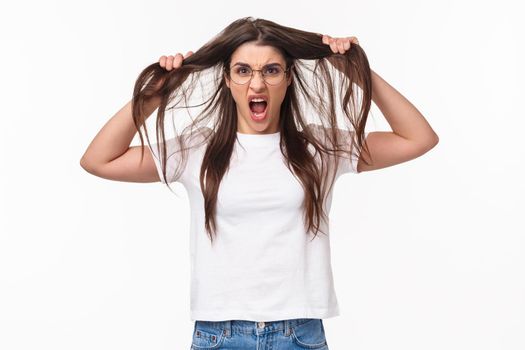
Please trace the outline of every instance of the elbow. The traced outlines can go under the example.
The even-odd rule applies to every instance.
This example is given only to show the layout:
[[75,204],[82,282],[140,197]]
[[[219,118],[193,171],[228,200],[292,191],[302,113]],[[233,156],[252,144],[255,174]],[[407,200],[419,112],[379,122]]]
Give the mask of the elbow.
[[87,165],[88,167],[88,163],[84,154],[81,158],[79,163],[82,168],[86,169]]
[[435,133],[434,132],[432,139],[431,137],[432,141],[431,143],[432,147],[431,148],[435,147],[439,142],[439,138],[437,134]]
[[81,158],[79,163],[82,168],[88,172],[90,172],[88,163],[86,161],[84,158]]
[[434,135],[429,136],[423,146],[424,152],[427,152],[434,148],[439,142],[439,138],[437,134],[435,133],[432,134]]
[[414,142],[414,145],[416,154],[420,155],[424,154],[434,148],[439,142],[439,138],[437,134],[433,133],[434,134],[418,139],[420,140]]
[[91,174],[94,174],[95,172],[93,164],[88,161],[83,157],[82,156],[79,163],[82,168],[86,171]]
[[427,138],[427,141],[431,148],[435,147],[439,142],[439,138],[437,134],[435,132],[431,132],[433,133]]

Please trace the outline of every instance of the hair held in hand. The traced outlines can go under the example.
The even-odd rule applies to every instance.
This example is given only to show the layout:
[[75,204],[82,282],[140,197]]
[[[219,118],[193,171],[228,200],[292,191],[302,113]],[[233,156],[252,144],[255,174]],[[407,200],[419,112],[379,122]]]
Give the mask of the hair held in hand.
[[[176,177],[182,170],[187,160],[188,141],[196,131],[204,127],[211,130],[200,145],[206,144],[200,174],[200,184],[204,199],[205,227],[210,239],[216,234],[215,216],[218,190],[222,179],[228,168],[236,139],[237,125],[236,104],[225,82],[225,78],[232,54],[239,46],[247,42],[273,46],[283,55],[292,76],[292,83],[288,86],[280,111],[279,125],[280,135],[280,148],[287,166],[302,185],[305,194],[303,204],[306,229],[315,233],[322,231],[320,221],[328,219],[323,207],[324,200],[334,183],[336,174],[327,167],[329,156],[338,161],[349,161],[352,152],[359,156],[363,150],[369,155],[364,138],[366,121],[371,105],[372,90],[370,65],[364,51],[359,45],[354,45],[344,54],[335,54],[322,40],[322,35],[280,25],[271,21],[249,17],[239,19],[230,24],[217,35],[185,59],[181,67],[168,72],[157,63],[152,64],[143,70],[135,83],[132,102],[133,106],[133,117],[143,148],[144,142],[141,127],[145,126],[144,105],[150,98],[160,98],[156,122],[156,136],[161,147],[159,153],[165,182],[167,157],[164,128],[166,108],[200,108],[199,113],[183,131],[178,139],[181,155]],[[211,74],[213,86],[204,90],[206,94],[201,103],[191,106],[185,104],[194,93],[203,74]],[[322,136],[313,134],[308,127],[311,122],[322,126]],[[340,130],[353,130],[351,142],[343,142]],[[145,127],[146,141],[151,144]],[[345,155],[342,159],[333,155]]]

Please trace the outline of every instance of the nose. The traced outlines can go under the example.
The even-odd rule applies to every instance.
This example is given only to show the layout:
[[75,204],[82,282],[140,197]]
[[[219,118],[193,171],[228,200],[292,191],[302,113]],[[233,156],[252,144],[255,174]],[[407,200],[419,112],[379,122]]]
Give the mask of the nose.
[[250,82],[250,87],[254,90],[259,90],[265,87],[266,84],[264,80],[263,81],[262,72],[260,71],[254,71],[253,74],[252,78]]

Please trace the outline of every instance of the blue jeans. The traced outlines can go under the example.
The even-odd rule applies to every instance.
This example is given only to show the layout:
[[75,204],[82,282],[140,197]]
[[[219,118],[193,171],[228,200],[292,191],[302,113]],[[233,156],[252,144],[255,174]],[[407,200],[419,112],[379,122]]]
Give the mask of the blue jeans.
[[265,350],[269,349],[278,350],[311,349],[328,350],[322,319],[308,318],[301,318],[276,321],[261,322],[242,320],[218,321],[209,321],[195,320],[191,350],[207,350],[211,349],[234,350]]

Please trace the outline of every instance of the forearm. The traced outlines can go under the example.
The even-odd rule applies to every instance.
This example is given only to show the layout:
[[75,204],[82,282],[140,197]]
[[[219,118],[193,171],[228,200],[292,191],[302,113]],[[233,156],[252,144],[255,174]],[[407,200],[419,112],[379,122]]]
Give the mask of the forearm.
[[372,70],[372,100],[379,108],[395,134],[412,141],[424,144],[436,143],[439,138],[424,117],[410,101],[409,101],[400,93]]
[[[92,141],[85,152],[80,162],[83,167],[93,168],[107,163],[117,158],[123,154],[128,150],[133,139],[137,131],[132,118],[132,104],[130,100],[105,124]],[[160,104],[160,98],[153,98],[150,102],[145,105],[145,114],[146,118],[151,115]]]

